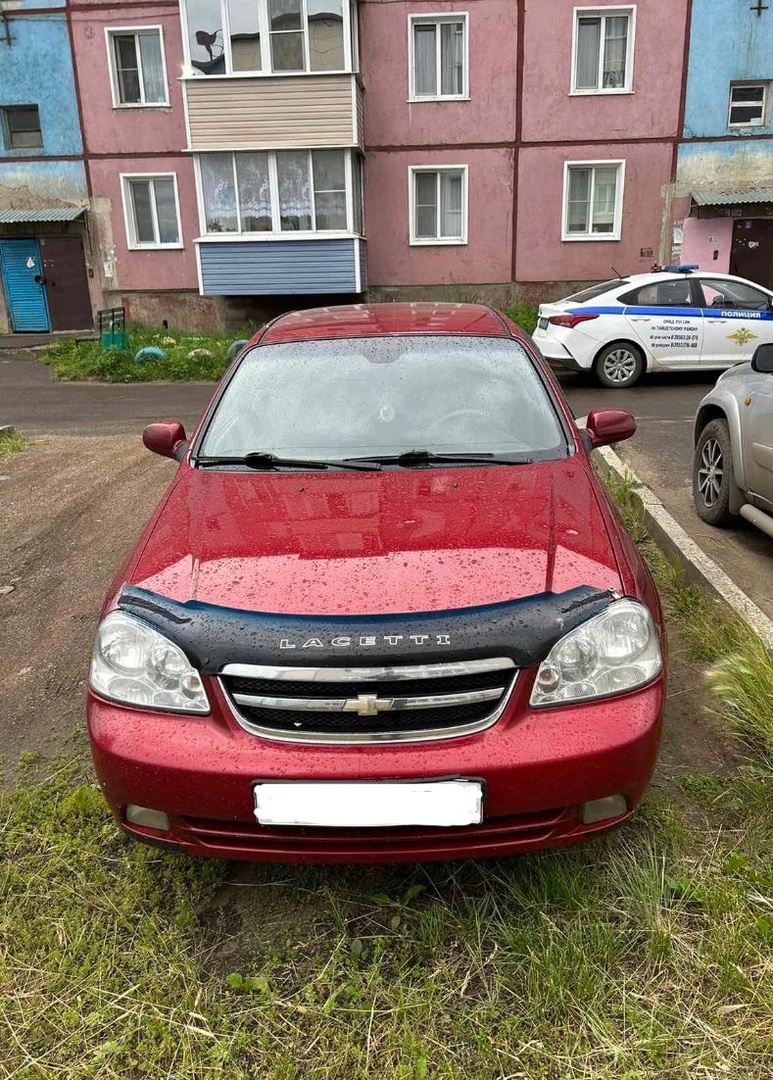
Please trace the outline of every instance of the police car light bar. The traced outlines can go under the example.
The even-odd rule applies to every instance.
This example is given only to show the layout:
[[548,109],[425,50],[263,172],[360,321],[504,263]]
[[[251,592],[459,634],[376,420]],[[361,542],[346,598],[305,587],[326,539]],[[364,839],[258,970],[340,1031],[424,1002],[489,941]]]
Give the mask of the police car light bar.
[[663,271],[666,272],[689,273],[695,270],[699,269],[699,264],[682,264],[680,265],[671,265],[663,267]]

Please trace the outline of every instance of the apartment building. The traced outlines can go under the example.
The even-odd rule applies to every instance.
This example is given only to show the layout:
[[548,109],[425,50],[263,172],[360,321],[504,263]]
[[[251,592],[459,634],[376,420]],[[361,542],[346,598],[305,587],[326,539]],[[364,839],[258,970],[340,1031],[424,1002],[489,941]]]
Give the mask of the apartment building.
[[356,5],[346,0],[192,0],[160,3],[80,4],[73,11],[74,53],[82,90],[83,124],[91,179],[93,212],[103,252],[103,288],[106,302],[125,305],[129,320],[201,327],[239,321],[275,302],[283,308],[300,297],[362,296],[367,280],[362,213],[362,98],[358,75]]
[[[72,136],[57,160],[67,204],[81,223],[93,306],[124,305],[130,320],[191,326],[233,325],[289,306],[361,298],[546,298],[619,271],[632,274],[679,255],[765,275],[738,252],[759,252],[762,226],[742,227],[738,221],[762,221],[773,203],[769,100],[770,14],[755,0],[655,0],[645,3],[502,0],[130,0],[112,6],[97,0],[73,0],[58,17],[67,32],[56,40],[56,63],[75,71],[57,90]],[[81,188],[68,188],[67,169],[78,165]]]

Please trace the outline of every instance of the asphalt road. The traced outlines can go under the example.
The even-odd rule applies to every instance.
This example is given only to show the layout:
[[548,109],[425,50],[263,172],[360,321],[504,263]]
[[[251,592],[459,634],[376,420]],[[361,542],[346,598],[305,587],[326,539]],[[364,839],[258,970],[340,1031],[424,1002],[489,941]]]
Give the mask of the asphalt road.
[[695,512],[692,499],[692,425],[697,404],[715,383],[717,372],[704,374],[682,373],[646,377],[640,384],[628,390],[605,390],[569,373],[562,373],[559,378],[576,416],[586,415],[593,407],[623,407],[633,413],[637,421],[637,432],[633,438],[617,447],[617,451],[708,556],[714,559],[769,617],[773,619],[773,541],[740,518],[733,529],[715,529],[703,523]]
[[[769,539],[742,521],[733,530],[717,530],[704,525],[693,511],[691,491],[692,459],[692,421],[697,403],[713,384],[717,373],[695,374],[681,373],[646,377],[636,388],[615,391],[599,387],[580,376],[562,372],[559,377],[575,415],[583,416],[597,406],[628,408],[637,419],[637,434],[618,451],[702,548],[711,555],[769,616],[773,618],[773,548]],[[190,430],[214,390],[211,383],[113,385],[57,382],[49,369],[30,354],[0,353],[0,425],[9,423],[31,436],[137,434],[151,420],[167,417],[180,419]]]
[[72,383],[58,381],[50,369],[36,358],[34,353],[0,352],[0,426],[10,424],[32,437],[47,434],[72,435],[99,435],[139,433],[145,424],[161,418],[181,419],[189,428],[197,419],[213,393],[214,383],[160,383],[120,384]]

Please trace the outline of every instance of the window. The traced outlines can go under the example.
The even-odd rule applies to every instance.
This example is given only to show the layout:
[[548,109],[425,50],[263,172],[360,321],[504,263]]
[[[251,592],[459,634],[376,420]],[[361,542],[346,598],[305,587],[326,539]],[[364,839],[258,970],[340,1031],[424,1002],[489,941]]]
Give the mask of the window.
[[564,209],[563,240],[581,239],[620,240],[624,167],[624,161],[566,163],[564,179]]
[[575,13],[571,93],[590,94],[632,92],[633,46],[635,8],[605,8],[597,10],[576,8]]
[[566,300],[578,303],[586,302],[606,293],[611,291],[616,287],[622,287],[629,283],[629,279],[617,278],[598,283],[569,296]]
[[410,100],[459,99],[468,95],[467,82],[467,14],[457,14],[446,16],[409,16],[410,68]]
[[254,449],[295,457],[331,460],[382,454],[399,454],[419,446],[434,452],[491,452],[548,461],[568,455],[567,441],[552,396],[519,342],[500,338],[408,335],[278,343],[251,350],[244,357],[217,403],[198,452],[203,455],[239,456]]
[[619,297],[620,301],[626,305],[635,306],[680,307],[693,307],[693,301],[691,280],[686,274],[676,278],[667,278],[649,283]]
[[352,39],[352,17],[349,3],[344,0],[185,0],[186,40],[193,75],[224,75],[244,72],[268,74],[351,70]]
[[706,306],[733,309],[766,311],[771,309],[771,298],[768,294],[745,283],[726,279],[713,279],[701,278],[700,282]]
[[160,27],[143,27],[107,31],[107,37],[114,106],[145,106],[168,105],[166,74],[164,61],[162,32]]
[[414,245],[427,244],[461,244],[467,242],[467,166],[453,166],[441,168],[412,167],[410,171],[410,243]]
[[360,232],[362,216],[359,156],[343,150],[215,153],[199,155],[199,164],[201,195],[205,234],[227,233]]
[[175,175],[153,175],[122,176],[123,199],[129,249],[176,247],[182,247],[179,219],[179,206]]
[[38,105],[21,105],[19,106],[7,106],[0,111],[5,147],[10,150],[42,149],[42,138]]
[[743,127],[764,126],[766,122],[768,87],[768,83],[758,83],[754,84],[731,84],[728,127]]

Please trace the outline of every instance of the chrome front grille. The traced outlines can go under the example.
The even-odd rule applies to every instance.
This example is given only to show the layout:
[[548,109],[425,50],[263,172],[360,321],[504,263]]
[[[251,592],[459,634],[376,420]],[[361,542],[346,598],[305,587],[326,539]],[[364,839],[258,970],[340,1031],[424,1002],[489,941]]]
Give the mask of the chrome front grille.
[[501,716],[518,675],[512,659],[500,657],[462,662],[374,668],[316,668],[227,665],[220,674],[221,686],[237,721],[246,731],[276,739],[307,742],[357,743],[364,741],[397,741],[447,738],[477,732],[493,724]]

